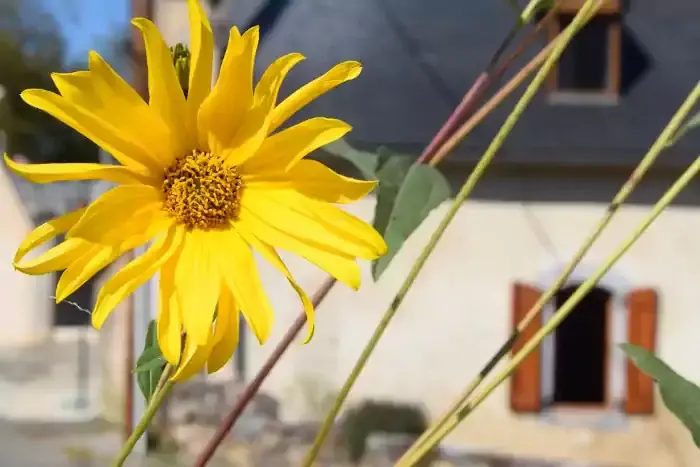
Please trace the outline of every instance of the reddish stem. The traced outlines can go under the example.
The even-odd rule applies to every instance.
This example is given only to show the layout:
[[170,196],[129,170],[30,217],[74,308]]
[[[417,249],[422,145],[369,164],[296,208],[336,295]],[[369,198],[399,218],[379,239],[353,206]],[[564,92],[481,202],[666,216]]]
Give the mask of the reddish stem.
[[425,163],[429,161],[435,153],[444,143],[454,131],[459,124],[473,108],[488,85],[490,81],[488,72],[482,72],[477,78],[468,92],[467,92],[458,106],[453,112],[417,160],[416,163]]

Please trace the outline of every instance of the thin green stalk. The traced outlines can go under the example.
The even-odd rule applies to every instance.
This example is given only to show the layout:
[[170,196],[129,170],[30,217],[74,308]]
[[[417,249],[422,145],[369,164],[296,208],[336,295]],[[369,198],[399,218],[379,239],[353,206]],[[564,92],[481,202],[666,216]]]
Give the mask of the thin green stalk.
[[175,384],[170,377],[174,371],[174,367],[169,364],[167,364],[161,376],[154,392],[151,398],[145,413],[123,446],[117,458],[112,465],[114,467],[122,467],[133,450],[137,442],[146,431],[148,427],[167,395]]
[[[546,337],[550,335],[573,310],[578,303],[595,287],[600,280],[612,267],[634,244],[663,211],[678,195],[700,172],[700,157],[698,157],[654,206],[648,216],[608,260],[589,278],[581,284],[544,327],[537,332],[512,359],[500,373],[472,401],[468,401],[449,421],[440,431],[432,446],[426,445],[420,449],[423,454],[451,433],[453,429],[481,404],[484,400],[508,378],[522,362],[526,358],[537,348]],[[414,465],[421,457],[416,456],[411,464],[403,465]]]
[[[382,318],[336,398],[334,405],[327,415],[308,453],[301,463],[302,467],[311,467],[336,418],[352,387],[359,376],[390,322],[396,313],[413,283],[448,226],[485,172],[488,166],[543,83],[577,29],[583,25],[580,12],[564,33],[562,40],[556,46],[505,122],[468,178],[415,263],[394,299]],[[581,11],[587,10],[594,3],[601,4],[603,0],[588,0]]]
[[700,99],[700,83],[698,83],[685,100],[641,161],[609,204],[604,215],[592,233],[585,241],[561,274],[528,312],[524,318],[518,323],[514,332],[491,358],[474,380],[471,381],[461,396],[444,414],[436,423],[427,430],[399,460],[395,466],[400,467],[413,465],[421,459],[415,457],[420,453],[428,452],[436,434],[464,404],[495,367],[511,350],[522,332],[539,314],[544,307],[555,295],[560,288],[565,284],[569,277],[608,225],[621,206],[625,202],[660,154],[666,147]]

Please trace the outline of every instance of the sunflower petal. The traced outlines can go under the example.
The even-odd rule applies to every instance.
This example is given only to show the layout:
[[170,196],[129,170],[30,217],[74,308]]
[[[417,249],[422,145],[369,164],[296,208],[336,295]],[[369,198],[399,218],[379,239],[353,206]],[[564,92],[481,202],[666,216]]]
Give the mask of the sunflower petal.
[[196,141],[194,132],[187,126],[185,97],[175,70],[170,51],[154,23],[144,18],[134,18],[131,22],[141,33],[144,41],[146,52],[148,76],[149,104],[160,116],[165,123],[171,130],[176,155],[185,154],[187,150],[196,148]]
[[100,102],[100,98],[96,92],[94,78],[90,71],[81,70],[79,71],[64,73],[51,73],[51,78],[62,97],[66,98],[70,102],[75,105],[89,108],[94,106],[96,102]]
[[52,219],[37,227],[23,240],[18,248],[13,260],[16,265],[30,251],[42,244],[54,238],[58,235],[66,232],[75,225],[85,212],[87,208],[81,208]]
[[314,305],[301,287],[297,284],[289,270],[273,247],[259,240],[252,232],[247,230],[244,223],[238,223],[235,227],[245,241],[257,251],[270,263],[279,271],[286,276],[287,280],[297,293],[302,303],[307,319],[308,333],[303,343],[308,343],[313,336],[315,327],[314,310]]
[[341,84],[357,77],[360,73],[362,68],[360,62],[350,61],[346,61],[335,66],[325,74],[308,83],[294,92],[281,103],[273,110],[269,131],[272,132],[278,128],[295,113],[312,101]]
[[225,284],[232,292],[247,322],[261,344],[265,342],[271,333],[274,316],[273,311],[260,279],[259,273],[251,247],[243,239],[236,230],[231,229],[219,233],[217,244],[220,250],[221,268]]
[[15,162],[5,153],[4,159],[7,166],[14,173],[34,183],[42,184],[60,181],[93,180],[102,180],[122,184],[147,183],[148,179],[134,172],[127,167],[88,163],[58,163],[36,164],[24,164]]
[[303,55],[296,53],[292,53],[276,59],[266,70],[255,88],[252,108],[243,121],[241,126],[230,143],[230,148],[223,152],[224,158],[232,165],[240,165],[252,156],[261,146],[269,133],[270,113],[276,103],[282,82],[292,67],[304,59]]
[[171,130],[166,123],[158,114],[155,109],[149,106],[135,90],[114,71],[111,67],[98,53],[91,51],[89,55],[89,68],[94,77],[96,91],[102,96],[109,100],[109,105],[104,107],[102,118],[109,122],[116,121],[119,129],[126,132],[136,141],[163,167],[167,167],[181,148],[177,144],[178,137],[172,134]]
[[135,90],[114,71],[111,67],[97,52],[91,51],[89,55],[89,71],[81,71],[69,73],[53,73],[51,77],[63,98],[82,111],[93,115],[112,127],[117,128],[123,137],[140,148],[154,164],[164,167],[170,159],[173,148],[170,147],[170,131],[154,110],[148,106]]
[[230,290],[224,285],[222,285],[220,295],[213,339],[214,343],[207,361],[207,372],[213,373],[221,369],[230,359],[234,353],[239,343],[239,313],[238,306]]
[[110,278],[100,289],[92,315],[92,323],[95,328],[99,329],[114,308],[128,296],[152,277],[178,249],[182,244],[184,229],[174,226],[166,233],[156,238],[153,243],[144,254],[134,259]]
[[125,251],[115,246],[91,245],[83,255],[72,261],[61,275],[56,288],[56,303],[63,301],[96,274],[112,262]]
[[164,264],[161,270],[159,280],[159,311],[157,317],[157,336],[159,347],[166,360],[172,365],[177,366],[181,358],[182,346],[182,316],[181,309],[175,289],[175,267],[177,263],[178,254],[176,254]]
[[92,248],[91,244],[81,239],[66,239],[66,240],[51,248],[44,252],[34,259],[22,261],[16,261],[14,264],[15,269],[23,273],[31,275],[40,275],[65,269],[74,261],[82,256]]
[[198,345],[195,339],[188,335],[185,339],[184,348],[182,354],[182,358],[173,377],[173,381],[180,382],[188,379],[194,376],[198,373],[203,370],[211,352],[213,341],[210,328],[208,337],[204,345]]
[[210,92],[212,84],[212,76],[214,41],[212,29],[208,19],[200,4],[199,0],[188,0],[188,6],[190,29],[191,62],[188,88],[187,103],[189,123],[189,128],[197,128],[197,115],[199,108]]
[[237,225],[244,224],[262,241],[278,248],[292,252],[306,259],[328,273],[339,281],[356,290],[360,288],[361,278],[360,270],[354,257],[327,245],[293,235],[286,229],[280,229],[259,217],[253,213],[244,209]]
[[221,153],[233,139],[253,102],[253,74],[255,57],[259,41],[259,27],[250,28],[242,37],[237,27],[233,27],[230,31],[226,52],[222,62],[218,78],[212,91],[202,104],[198,114],[198,125],[200,137],[200,144],[207,141],[209,149],[216,153]]
[[249,185],[243,198],[241,220],[246,212],[265,213],[265,221],[280,230],[285,230],[300,239],[317,243],[351,256],[372,260],[382,255],[386,250],[386,243],[372,226],[331,204],[311,199],[297,192],[289,190],[277,190],[255,189]]
[[267,172],[284,171],[290,169],[296,163],[312,152],[324,146],[341,138],[351,130],[351,126],[342,121],[328,118],[319,117],[310,119],[288,128],[265,139],[259,150],[244,164],[244,172],[252,174]]
[[199,230],[192,230],[185,234],[182,250],[179,256],[175,273],[176,288],[182,309],[183,325],[188,338],[195,344],[199,346],[206,345],[209,340],[220,289],[220,276],[217,259],[219,247],[216,242],[217,234]]
[[[69,126],[89,139],[113,156],[123,165],[128,167],[133,171],[145,176],[153,176],[162,171],[158,163],[136,143],[128,139],[121,131],[86,108],[76,106],[66,99],[49,91],[40,89],[29,89],[22,92],[20,96],[27,104],[45,112]],[[96,103],[92,105],[98,106],[102,104]]]
[[122,243],[130,237],[138,236],[140,242],[141,237],[146,237],[146,241],[170,227],[174,221],[163,211],[160,191],[152,187],[144,185],[121,185],[106,192],[89,205],[85,213],[81,218],[67,233],[67,237],[82,238],[93,243],[109,244]]
[[296,191],[308,197],[327,202],[341,204],[354,202],[363,198],[375,188],[377,181],[367,181],[350,178],[339,174],[319,162],[311,160],[302,160],[286,172],[280,172],[251,177],[245,180],[246,186],[262,189],[287,189]]

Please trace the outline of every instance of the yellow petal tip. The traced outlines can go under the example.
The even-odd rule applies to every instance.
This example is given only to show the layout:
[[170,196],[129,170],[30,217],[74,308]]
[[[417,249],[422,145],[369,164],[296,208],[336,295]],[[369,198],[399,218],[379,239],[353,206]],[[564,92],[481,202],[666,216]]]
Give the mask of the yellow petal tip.
[[310,327],[305,338],[302,343],[302,345],[304,345],[308,344],[311,340],[314,334],[315,330],[315,326],[310,326]]
[[[260,26],[259,25],[255,25],[246,30],[245,34],[252,34],[256,35],[259,34],[260,28]],[[238,30],[237,26],[236,28],[235,26],[234,29]]]
[[103,60],[99,53],[94,50],[90,50],[88,53],[88,63],[89,69],[93,70],[93,64],[101,62]]
[[39,90],[39,92],[42,90],[36,89],[26,89],[20,93],[20,98],[30,105],[33,105],[26,100],[29,99],[35,96]]
[[136,18],[132,18],[130,22],[132,25],[140,30],[143,30],[146,25],[149,21],[148,19],[140,17],[134,17]]
[[91,321],[91,323],[94,329],[99,330],[100,330],[104,323],[104,320],[96,320],[94,317],[94,312]]
[[362,70],[362,66],[360,62],[354,61],[348,61],[346,63],[348,67],[348,79],[353,79],[360,75],[360,74]]

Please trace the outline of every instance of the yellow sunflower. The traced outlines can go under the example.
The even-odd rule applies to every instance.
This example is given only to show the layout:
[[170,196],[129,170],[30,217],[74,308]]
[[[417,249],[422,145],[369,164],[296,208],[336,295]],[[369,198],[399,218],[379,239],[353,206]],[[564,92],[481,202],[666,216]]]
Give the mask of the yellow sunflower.
[[[361,73],[358,62],[343,62],[277,103],[281,83],[291,68],[304,58],[296,52],[276,59],[253,86],[253,67],[260,34],[255,26],[242,35],[233,27],[216,84],[212,88],[213,38],[211,27],[198,1],[188,0],[191,54],[180,58],[184,48],[171,52],[153,22],[137,17],[131,22],[143,35],[148,65],[148,104],[95,52],[89,54],[89,71],[51,75],[60,94],[37,89],[23,91],[22,100],[67,124],[113,155],[121,165],[77,164],[19,164],[4,156],[10,170],[35,183],[76,180],[104,180],[118,184],[88,206],[40,225],[21,244],[13,261],[17,270],[36,275],[64,269],[56,288],[56,302],[64,300],[87,280],[129,250],[151,242],[146,252],[115,273],[100,289],[92,315],[92,324],[99,329],[116,305],[158,272],[160,304],[157,320],[158,343],[167,361],[178,366],[174,379],[184,380],[206,367],[210,373],[219,369],[231,358],[238,341],[238,312],[242,313],[261,344],[269,337],[274,315],[255,266],[254,250],[285,275],[300,297],[309,320],[308,340],[313,332],[313,306],[278,255],[276,248],[296,253],[356,290],[361,285],[357,258],[372,260],[386,252],[385,241],[371,226],[334,205],[362,199],[377,183],[347,178],[304,156],[346,134],[351,126],[337,119],[313,118],[279,131],[275,131],[292,115],[315,98]],[[35,247],[65,232],[66,240],[33,259],[23,259]]]

